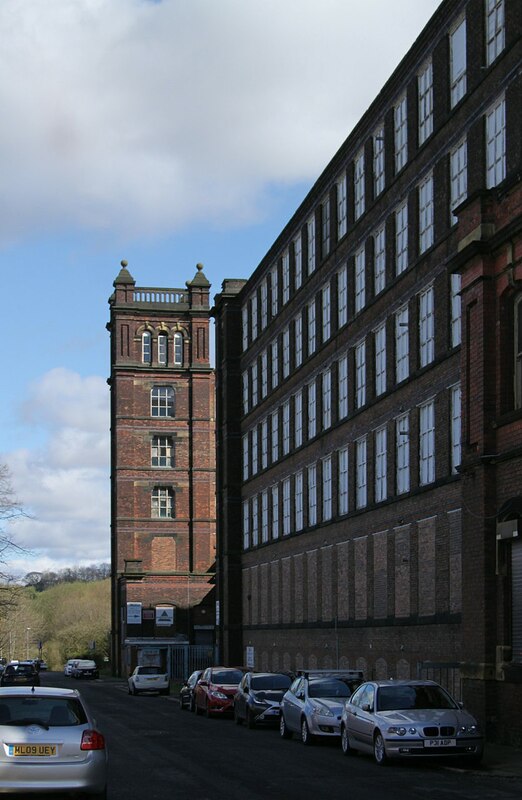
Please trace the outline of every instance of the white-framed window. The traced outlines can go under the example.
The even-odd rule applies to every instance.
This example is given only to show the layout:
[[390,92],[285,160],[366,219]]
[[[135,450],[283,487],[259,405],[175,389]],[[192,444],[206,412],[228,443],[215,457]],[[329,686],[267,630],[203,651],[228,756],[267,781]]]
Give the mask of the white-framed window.
[[308,336],[308,355],[312,354],[315,351],[317,342],[316,331],[316,302],[314,297],[307,305],[307,314]]
[[308,525],[313,526],[317,524],[317,464],[308,465],[307,471],[308,483]]
[[282,407],[282,449],[283,455],[287,455],[290,451],[290,400],[286,400]]
[[430,363],[434,360],[435,330],[434,303],[434,293],[433,286],[431,286],[419,294],[419,356],[420,366],[423,367]]
[[173,457],[174,451],[172,437],[155,435],[151,440],[151,467],[165,467],[169,468],[173,466]]
[[375,431],[375,502],[383,502],[387,497],[387,429],[383,426]]
[[152,362],[152,337],[150,331],[144,331],[141,338],[142,352],[142,362],[149,364]]
[[491,188],[503,181],[506,175],[506,139],[505,116],[505,100],[503,96],[495,104],[486,115],[486,176],[487,188]]
[[282,337],[282,368],[283,378],[287,378],[290,373],[290,330],[288,326],[283,330]]
[[433,72],[432,63],[430,59],[424,66],[418,76],[418,123],[419,145],[423,144],[433,132]]
[[296,449],[301,446],[303,442],[303,399],[302,388],[294,396],[294,445]]
[[322,459],[322,521],[326,521],[332,519],[332,460],[330,455]]
[[283,306],[289,301],[290,297],[290,275],[289,252],[288,250],[285,250],[282,256],[282,300]]
[[466,21],[463,17],[452,30],[449,35],[450,51],[450,85],[451,107],[454,107],[464,96],[467,90],[467,64]]
[[404,306],[396,312],[395,317],[395,377],[397,384],[409,377],[409,314],[407,306]]
[[257,547],[259,543],[259,520],[258,497],[256,494],[251,500],[252,522],[252,546]]
[[175,518],[174,499],[174,493],[171,488],[165,487],[154,487],[151,496],[151,518]]
[[301,531],[304,526],[304,493],[303,472],[300,471],[295,474],[294,485],[294,502],[295,524],[295,531]]
[[331,388],[331,370],[329,369],[322,373],[322,425],[324,431],[331,426],[332,419],[331,408],[332,397]]
[[269,538],[269,526],[268,503],[268,490],[263,490],[261,494],[261,539],[262,543],[266,543]]
[[268,421],[265,417],[261,424],[261,463],[262,469],[266,469],[268,465]]
[[522,408],[522,295],[518,295],[515,299],[514,304],[514,322],[513,341],[514,361],[513,365],[514,375],[514,408]]
[[303,359],[303,336],[302,317],[299,313],[294,319],[294,348],[295,368],[301,366]]
[[[467,198],[467,141],[465,138],[450,152],[450,201],[451,211]],[[457,221],[457,217],[452,213],[451,218],[453,223]]]
[[307,391],[308,393],[308,439],[312,439],[317,434],[317,399],[316,384],[315,381],[308,385]]
[[259,466],[258,455],[258,429],[256,425],[251,432],[251,469],[252,475],[256,475],[258,471]]
[[451,318],[451,343],[452,347],[458,346],[461,342],[461,299],[460,295],[461,287],[461,276],[457,273],[453,273],[450,277],[451,309],[450,308]]
[[360,408],[366,403],[366,341],[364,339],[355,346],[355,371],[356,407]]
[[244,500],[242,504],[243,515],[243,549],[246,550],[250,547],[250,505],[249,500]]
[[315,215],[312,215],[307,222],[307,268],[309,276],[314,272],[316,265],[316,236]]
[[266,398],[268,391],[268,358],[267,351],[263,350],[261,354],[261,397]]
[[377,397],[386,391],[386,328],[385,321],[374,330],[375,366],[375,393]]
[[294,280],[295,290],[299,289],[302,284],[302,269],[303,265],[302,260],[302,243],[301,232],[293,239],[294,251]]
[[356,493],[355,500],[357,509],[364,508],[367,504],[367,437],[365,436],[356,441],[355,445],[356,455]]
[[420,485],[425,485],[435,480],[435,408],[433,400],[419,406],[419,479]]
[[279,456],[279,411],[277,410],[271,414],[271,449],[272,463],[274,463],[278,460]]
[[361,150],[354,159],[354,217],[356,221],[364,212],[365,208],[365,181],[364,158],[364,150]]
[[349,495],[348,472],[348,448],[345,447],[338,451],[338,511],[339,515],[347,514],[349,510]]
[[338,362],[338,416],[340,420],[348,416],[348,355],[343,355]]
[[250,297],[250,310],[251,332],[251,341],[255,341],[257,337],[258,333],[258,309],[257,294],[255,294]]
[[249,330],[248,309],[248,305],[249,304],[245,303],[242,308],[242,348],[244,352],[248,348],[249,338]]
[[385,184],[385,153],[384,146],[385,142],[384,133],[384,126],[381,124],[374,133],[373,138],[373,170],[374,196],[376,197],[383,191]]
[[330,198],[326,196],[321,205],[321,251],[322,259],[326,258],[330,251],[331,241],[331,226]]
[[265,278],[262,282],[260,286],[261,308],[261,330],[264,330],[266,328],[268,321],[268,292],[267,279]]
[[279,345],[277,337],[271,344],[271,370],[272,390],[279,384]]
[[173,338],[174,358],[174,364],[177,366],[181,366],[183,363],[183,334],[178,332],[174,334]]
[[395,247],[396,275],[400,274],[407,269],[408,265],[408,210],[407,201],[405,201],[395,210]]
[[243,412],[244,414],[248,413],[249,407],[249,371],[247,368],[242,374],[242,385],[243,407]]
[[454,475],[461,463],[461,389],[460,384],[450,387],[450,410],[451,418],[450,422],[451,428],[451,471]]
[[338,327],[340,328],[346,324],[348,319],[348,295],[347,272],[347,265],[345,264],[339,271],[337,274],[338,311]]
[[374,234],[374,293],[377,295],[384,290],[386,278],[386,262],[385,239],[385,227],[383,224]]
[[409,414],[406,413],[396,418],[395,422],[396,452],[396,488],[397,494],[402,494],[410,491],[410,443]]
[[172,387],[158,386],[154,386],[151,390],[151,417],[174,417],[174,390]]
[[395,170],[397,174],[405,165],[407,161],[407,100],[406,95],[403,95],[394,108],[394,132],[395,154]]
[[488,66],[492,64],[503,50],[505,45],[504,0],[485,0],[486,22],[486,56]]
[[276,484],[271,487],[271,506],[272,528],[272,539],[279,539],[279,486]]
[[323,287],[321,294],[322,310],[322,343],[326,342],[330,337],[331,333],[331,298],[330,285],[328,284]]
[[366,267],[365,260],[365,249],[363,245],[355,254],[354,262],[355,274],[355,290],[354,307],[356,313],[362,310],[365,306],[366,294],[366,276],[365,271]]
[[251,392],[252,406],[255,407],[258,402],[258,365],[256,359],[251,366]]
[[347,232],[347,179],[345,173],[342,178],[337,183],[337,213],[338,239],[340,240]]
[[278,272],[278,268],[277,264],[272,267],[270,274],[270,280],[271,302],[271,312],[272,318],[278,314],[279,308],[279,289]]
[[433,177],[430,173],[420,184],[418,188],[419,218],[419,253],[423,253],[434,244],[434,204]]

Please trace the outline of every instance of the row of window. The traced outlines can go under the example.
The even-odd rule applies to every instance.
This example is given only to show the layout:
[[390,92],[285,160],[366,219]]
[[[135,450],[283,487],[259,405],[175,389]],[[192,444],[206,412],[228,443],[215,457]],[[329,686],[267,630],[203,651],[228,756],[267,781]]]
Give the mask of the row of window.
[[[394,420],[393,426],[385,425],[355,441],[352,450],[347,446],[298,471],[243,502],[243,541],[245,549],[317,525],[366,507],[372,502],[378,503],[387,500],[391,487],[390,468],[394,457],[394,494],[399,495],[410,492],[412,477],[410,424],[412,415],[416,412],[417,438],[418,486],[425,486],[435,481],[435,400],[421,404],[416,411],[403,413]],[[450,387],[450,470],[454,473],[461,462],[461,400],[460,385]],[[370,466],[370,447],[373,447],[373,462]],[[440,424],[447,426],[447,420]]]
[[[332,316],[339,330],[347,321],[347,266],[337,274],[333,291],[329,283],[321,290],[321,325],[318,330],[315,298],[311,301],[242,374],[243,412],[248,413],[295,370],[299,369],[316,350],[320,342],[325,343],[333,333]],[[338,418],[344,418],[348,412],[348,385],[355,387],[355,401],[352,407],[361,408],[367,401],[367,356],[369,350],[373,351],[374,379],[374,395],[379,396],[389,388],[387,365],[388,340],[392,331],[395,363],[394,380],[397,385],[407,379],[410,373],[410,305],[406,303],[394,313],[391,323],[385,320],[375,326],[371,337],[364,337],[352,346],[354,377],[349,381],[348,354],[339,360],[337,371],[337,395],[339,399]],[[435,357],[435,311],[434,288],[432,284],[418,294],[416,302],[418,367],[422,368],[432,363]],[[450,287],[450,341],[453,348],[461,342],[460,298],[460,275],[452,275]],[[331,392],[331,369],[323,373],[321,392],[323,407],[328,403]],[[363,281],[356,278],[354,284],[356,294]],[[332,295],[337,300],[333,315],[330,301]],[[315,392],[315,383],[309,386],[309,391]],[[308,397],[309,414],[313,399]]]
[[[143,364],[152,364],[154,360],[160,365],[172,364],[176,366],[183,366],[183,335],[180,333],[175,333],[170,344],[167,334],[160,334],[154,339],[150,331],[143,331],[141,339],[141,356]],[[156,359],[153,358],[153,350],[155,348]]]

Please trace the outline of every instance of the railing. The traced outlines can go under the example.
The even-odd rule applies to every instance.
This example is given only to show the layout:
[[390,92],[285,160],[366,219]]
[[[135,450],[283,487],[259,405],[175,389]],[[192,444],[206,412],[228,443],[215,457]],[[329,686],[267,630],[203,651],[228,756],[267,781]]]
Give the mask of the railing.
[[189,301],[189,292],[179,289],[163,289],[142,287],[134,290],[133,295],[133,301],[139,303],[162,304],[187,304]]

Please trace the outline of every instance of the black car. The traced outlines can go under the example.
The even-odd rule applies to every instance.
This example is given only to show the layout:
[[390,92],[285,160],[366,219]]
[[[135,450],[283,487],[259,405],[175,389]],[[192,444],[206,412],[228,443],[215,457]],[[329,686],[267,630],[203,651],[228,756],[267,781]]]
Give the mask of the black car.
[[0,686],[10,686],[23,685],[40,686],[40,680],[39,674],[33,663],[34,662],[25,662],[11,663],[6,666],[0,678]]
[[249,728],[253,728],[257,723],[266,722],[279,724],[280,708],[280,703],[284,694],[290,686],[292,681],[292,676],[286,673],[259,673],[249,672],[244,675],[234,699],[234,719],[238,725],[245,721]]
[[188,709],[191,711],[195,711],[194,700],[194,689],[204,670],[195,670],[189,677],[180,688],[179,695],[180,706],[181,710]]

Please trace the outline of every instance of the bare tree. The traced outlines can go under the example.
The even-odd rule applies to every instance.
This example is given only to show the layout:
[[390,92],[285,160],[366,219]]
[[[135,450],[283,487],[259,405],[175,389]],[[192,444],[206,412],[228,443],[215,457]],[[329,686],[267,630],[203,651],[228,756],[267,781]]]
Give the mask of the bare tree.
[[[6,523],[9,523],[18,518],[26,515],[20,503],[15,497],[11,484],[10,475],[7,465],[0,463],[0,564],[6,564],[9,553],[13,551],[24,552],[28,552],[16,543],[11,535],[7,532]],[[8,577],[0,572],[0,579]]]

